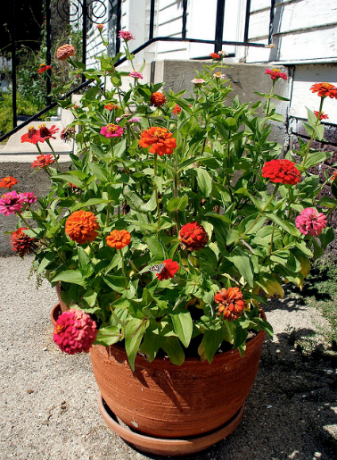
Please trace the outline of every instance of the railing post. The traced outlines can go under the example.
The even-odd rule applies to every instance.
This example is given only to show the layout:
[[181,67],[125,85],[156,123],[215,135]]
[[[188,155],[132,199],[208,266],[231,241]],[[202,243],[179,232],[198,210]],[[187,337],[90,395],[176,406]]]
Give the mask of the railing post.
[[118,35],[118,34],[121,29],[121,22],[122,10],[121,3],[122,5],[122,0],[118,0],[117,5],[117,9],[116,32],[116,53],[117,55],[120,51],[120,43],[121,41]]
[[275,4],[275,0],[271,0],[271,4],[270,15],[269,29],[268,44],[270,45],[272,42],[273,29],[274,15]]
[[187,16],[187,6],[188,0],[183,0],[183,7],[182,24],[182,38],[185,39],[186,39],[186,34]]
[[[50,0],[46,0],[46,45],[47,49],[46,54],[46,65],[49,66],[51,65],[51,2]],[[51,92],[51,70],[48,70],[47,73],[48,76],[46,80],[46,87],[47,95],[46,102],[48,106],[51,102],[51,97],[49,96]]]
[[155,0],[151,0],[150,17],[149,35],[149,40],[153,39],[154,31],[154,23],[155,5]]
[[[82,61],[84,65],[85,66],[86,66],[86,62],[87,44],[87,2],[86,0],[82,0],[82,9],[83,7],[82,14],[83,23],[82,36]],[[86,81],[85,80],[85,77],[83,73],[82,74],[82,82]]]
[[248,43],[249,31],[250,13],[251,0],[247,0],[246,7],[245,21],[244,36],[244,43]]
[[12,99],[13,121],[13,128],[17,128],[17,108],[16,99],[17,95],[16,84],[16,1],[12,0]]
[[222,48],[223,32],[224,24],[225,2],[225,0],[218,0],[217,3],[216,19],[215,38],[214,52],[219,52]]

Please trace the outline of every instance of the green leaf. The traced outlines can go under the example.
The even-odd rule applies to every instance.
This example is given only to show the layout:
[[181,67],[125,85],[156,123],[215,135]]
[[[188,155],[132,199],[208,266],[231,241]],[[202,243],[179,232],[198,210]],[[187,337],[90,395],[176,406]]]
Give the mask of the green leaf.
[[179,311],[175,311],[170,315],[174,326],[174,331],[177,335],[183,344],[186,348],[188,347],[192,336],[193,329],[193,325],[192,318],[190,313],[188,309],[184,309]]
[[125,349],[128,357],[128,361],[130,366],[133,372],[135,369],[134,362],[143,336],[148,324],[148,320],[144,321],[143,319],[134,318],[127,322],[125,329]]
[[278,225],[288,233],[296,237],[300,237],[302,235],[301,234],[297,228],[292,224],[291,223],[281,219],[275,214],[270,212],[266,212],[265,215],[267,217],[271,220]]
[[165,256],[163,248],[160,242],[154,237],[151,237],[146,239],[146,241],[149,247],[152,258],[162,261],[165,260]]
[[321,163],[332,156],[333,152],[317,151],[319,152],[310,153],[305,163],[305,167],[308,168],[309,168],[316,165]]
[[123,140],[113,147],[113,155],[116,157],[121,157],[123,154],[126,148],[126,139],[123,139]]
[[177,337],[165,337],[165,338],[162,342],[162,348],[167,354],[172,364],[181,365],[184,363],[185,359],[185,355],[183,350]]
[[176,210],[183,211],[185,210],[188,204],[188,197],[186,194],[182,197],[171,198],[168,203],[167,206],[168,211],[172,212],[172,211]]
[[275,99],[283,101],[289,101],[291,100],[287,98],[276,94],[273,94],[272,98],[273,97]]
[[226,256],[227,259],[233,263],[238,270],[241,276],[245,277],[244,278],[250,286],[253,286],[254,278],[251,260],[245,251],[238,247],[236,247],[229,256]]
[[84,203],[79,203],[73,207],[71,208],[73,212],[76,210],[80,209],[80,208],[93,206],[102,204],[106,204],[112,201],[104,199],[98,198],[92,198],[90,199]]
[[[38,274],[36,275],[40,275],[52,261],[54,261],[56,257],[56,253],[54,252],[50,252],[52,253],[46,253],[45,256],[40,263],[36,273]],[[26,231],[25,232],[26,234]]]
[[77,187],[82,189],[84,188],[84,184],[82,180],[81,180],[75,175],[69,173],[65,173],[63,174],[58,174],[57,176],[53,176],[53,179],[57,180],[60,179],[65,181],[71,183]]
[[86,282],[85,279],[82,274],[79,270],[67,270],[65,271],[60,273],[55,277],[51,280],[51,282],[56,283],[60,281],[75,284],[82,286],[85,286]]
[[83,297],[83,299],[87,302],[90,307],[94,307],[96,303],[98,293],[95,291],[91,289],[85,293]]
[[93,344],[100,344],[98,345],[108,346],[112,345],[116,343],[121,339],[121,335],[118,327],[116,326],[108,326],[110,327],[100,328],[97,334],[96,340]]
[[125,289],[125,281],[123,276],[116,276],[110,275],[106,275],[102,277],[104,281],[111,289],[120,293],[124,293],[123,292]]
[[[199,348],[199,355],[201,351],[203,351],[205,356],[209,363],[213,363],[212,362],[214,355],[218,350],[223,340],[223,333],[220,328],[219,330],[207,330],[205,331],[204,336],[202,340],[202,346],[203,350]],[[203,359],[203,356],[200,357]]]
[[83,248],[79,246],[78,249],[78,253],[79,265],[81,270],[86,270],[91,261],[88,255]]
[[202,193],[205,197],[209,197],[211,195],[212,189],[212,179],[208,172],[204,169],[198,168],[196,170],[198,185]]

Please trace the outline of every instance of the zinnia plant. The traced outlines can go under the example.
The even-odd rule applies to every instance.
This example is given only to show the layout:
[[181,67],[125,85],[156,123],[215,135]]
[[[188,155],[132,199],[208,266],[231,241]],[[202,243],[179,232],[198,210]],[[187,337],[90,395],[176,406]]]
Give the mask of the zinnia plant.
[[[248,335],[263,330],[272,336],[272,331],[260,308],[268,297],[283,296],[282,284],[286,281],[301,287],[310,262],[320,257],[335,234],[327,223],[336,206],[335,198],[319,196],[323,186],[329,184],[334,194],[337,189],[328,173],[324,185],[311,170],[331,156],[331,152],[321,152],[310,148],[314,139],[321,141],[325,132],[320,117],[308,109],[308,120],[304,125],[310,138],[308,142],[299,141],[299,150],[283,152],[280,145],[268,139],[272,122],[283,122],[283,117],[276,112],[273,100],[285,100],[274,92],[279,80],[288,77],[277,69],[266,71],[266,85],[270,84],[270,93],[259,93],[266,103],[242,104],[238,95],[230,99],[231,87],[224,73],[223,52],[213,56],[213,62],[194,78],[193,94],[164,92],[161,84],[143,83],[127,44],[134,37],[127,30],[118,34],[124,42],[126,55],[133,69],[131,73],[117,70],[114,66],[121,55],[112,58],[105,54],[100,57],[100,70],[86,70],[93,83],[75,111],[71,103],[62,102],[62,106],[72,109],[75,119],[67,128],[77,140],[77,155],[71,155],[71,165],[67,171],[59,170],[56,155],[39,155],[32,165],[36,174],[49,174],[51,186],[47,196],[36,198],[34,194],[5,193],[0,200],[0,213],[19,215],[18,229],[12,236],[13,248],[22,256],[30,250],[34,251],[34,269],[54,286],[61,282],[63,301],[72,309],[58,319],[53,339],[67,353],[87,351],[93,343],[109,346],[122,341],[132,368],[138,351],[152,361],[156,356],[167,355],[173,364],[182,365],[186,355],[197,354],[211,362],[216,352],[236,348],[243,355]],[[22,140],[38,144],[44,140],[52,144],[57,130],[40,126],[38,130],[31,126]],[[326,96],[334,98],[336,90],[331,84],[321,83],[311,87],[318,94],[317,113],[321,115]],[[71,58],[73,51],[69,44],[58,49],[58,57],[71,69],[75,80],[82,69]],[[0,182],[2,187],[21,187],[10,176]],[[133,78],[127,91],[122,90],[122,77]]]

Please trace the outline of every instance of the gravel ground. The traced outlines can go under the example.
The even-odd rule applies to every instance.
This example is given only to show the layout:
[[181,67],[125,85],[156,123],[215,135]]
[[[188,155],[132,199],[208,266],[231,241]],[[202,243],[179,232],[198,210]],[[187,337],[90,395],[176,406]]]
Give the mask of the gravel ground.
[[[37,291],[34,279],[28,280],[31,260],[28,256],[24,261],[16,257],[0,258],[0,329],[2,339],[0,343],[0,459],[5,460],[109,460],[160,459],[137,452],[125,443],[106,426],[99,412],[97,401],[98,392],[88,355],[68,356],[61,353],[52,340],[52,328],[49,317],[51,309],[57,302],[56,292],[46,283]],[[337,390],[336,361],[323,353],[305,356],[293,348],[293,339],[312,332],[320,325],[324,325],[324,320],[317,310],[295,304],[287,299],[282,302],[274,301],[266,309],[268,317],[275,330],[275,339],[265,343],[257,380],[247,401],[243,419],[236,432],[209,450],[186,459],[203,460],[278,460],[284,459],[309,460],[337,460]]]

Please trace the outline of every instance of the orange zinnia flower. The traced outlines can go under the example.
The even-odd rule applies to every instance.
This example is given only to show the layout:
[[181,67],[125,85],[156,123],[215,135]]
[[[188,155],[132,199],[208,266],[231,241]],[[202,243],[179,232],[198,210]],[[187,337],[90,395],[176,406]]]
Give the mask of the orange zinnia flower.
[[75,48],[72,45],[66,44],[58,48],[56,58],[62,61],[63,61],[72,56],[74,56],[75,52]]
[[318,92],[317,93],[319,97],[325,97],[329,96],[331,98],[336,98],[337,100],[337,88],[331,84],[329,83],[324,82],[320,83],[317,83],[311,86],[310,90],[314,93]]
[[224,288],[220,291],[217,292],[214,298],[215,302],[220,305],[216,307],[218,310],[218,316],[223,315],[224,319],[230,321],[238,319],[242,314],[245,307],[245,303],[243,299],[243,295],[238,287],[229,287],[228,290]]
[[157,107],[161,106],[161,105],[165,104],[166,100],[165,96],[161,93],[160,92],[156,92],[152,94],[150,100],[151,104]]
[[48,154],[46,155],[42,154],[39,156],[37,156],[36,160],[32,163],[31,168],[37,167],[38,168],[43,168],[47,167],[55,161],[54,157],[52,155]]
[[0,188],[5,188],[12,189],[10,188],[17,184],[18,180],[10,176],[8,176],[0,180]]
[[65,231],[71,240],[75,241],[80,244],[84,244],[89,241],[93,241],[98,235],[97,231],[99,228],[97,221],[97,217],[91,212],[87,212],[83,211],[77,211],[71,214],[68,218],[65,225]]
[[139,146],[145,148],[150,147],[149,152],[154,154],[158,154],[159,156],[163,156],[164,154],[169,155],[173,154],[173,149],[176,148],[176,139],[172,138],[172,134],[165,128],[153,127],[145,130],[141,133],[141,137],[139,141]]
[[173,109],[173,113],[176,114],[180,114],[181,112],[181,108],[177,103]]
[[124,247],[129,245],[131,240],[131,236],[129,232],[126,230],[113,230],[107,238],[107,245],[113,248],[120,249],[124,248]]

